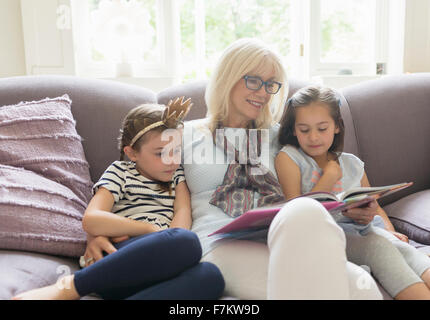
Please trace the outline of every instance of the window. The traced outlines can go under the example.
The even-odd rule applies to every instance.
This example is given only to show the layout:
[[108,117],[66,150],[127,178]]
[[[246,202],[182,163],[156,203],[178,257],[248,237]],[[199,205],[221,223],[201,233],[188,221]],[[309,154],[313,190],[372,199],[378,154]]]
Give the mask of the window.
[[258,38],[273,46],[283,57],[288,58],[291,52],[291,40],[290,6],[291,0],[213,0],[180,0],[181,48],[181,62],[182,68],[181,75],[184,79],[195,78],[205,78],[209,76],[221,52],[230,44],[237,39],[245,37],[253,37]]
[[273,46],[282,56],[289,75],[306,79],[315,75],[336,74],[341,70],[355,74],[375,74],[377,62],[386,63],[390,38],[388,33],[390,8],[400,1],[375,0],[186,0],[72,0],[73,26],[78,74],[106,77],[125,75],[148,78],[165,77],[185,82],[190,80],[207,78],[212,72],[214,65],[223,49],[235,40],[242,37],[257,37]]
[[309,61],[310,75],[318,75],[344,73],[372,75],[376,73],[376,63],[387,63],[385,54],[388,43],[386,35],[388,26],[388,5],[386,0],[367,0],[355,1],[333,0],[310,0],[310,12]]
[[131,76],[140,77],[170,77],[175,76],[176,60],[176,47],[178,28],[175,24],[174,13],[174,0],[72,0],[75,43],[78,74],[101,77],[127,77]]

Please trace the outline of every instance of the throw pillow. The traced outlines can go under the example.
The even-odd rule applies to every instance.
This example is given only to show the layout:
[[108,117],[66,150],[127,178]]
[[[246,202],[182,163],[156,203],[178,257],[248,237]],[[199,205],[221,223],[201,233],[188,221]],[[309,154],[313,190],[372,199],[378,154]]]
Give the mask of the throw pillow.
[[[39,186],[49,180],[62,188],[57,188],[70,198],[72,194],[79,202],[79,208],[72,212],[73,217],[79,210],[81,218],[86,205],[90,201],[92,183],[90,177],[88,164],[86,160],[81,142],[81,138],[77,133],[75,126],[75,121],[71,112],[71,100],[65,95],[54,99],[47,98],[39,101],[25,102],[15,105],[0,107],[0,164],[25,169],[27,179],[30,171],[38,176],[38,178],[33,177],[33,182]],[[15,229],[15,249],[28,250],[57,254],[71,255],[66,252],[60,253],[51,246],[58,242],[49,243],[51,238],[45,236],[50,230],[40,230],[40,239],[45,239],[36,246],[33,245],[34,235],[27,239],[28,229]],[[23,226],[29,218],[27,212],[33,212],[31,219],[36,225],[39,220],[37,215],[51,210],[44,211],[40,208],[35,211],[34,206],[12,205],[9,200],[8,208],[4,208],[0,215],[4,215],[6,211],[13,212],[26,212],[21,221]],[[49,192],[38,194],[40,204],[45,200],[46,207],[59,207],[64,204],[52,203],[53,199],[48,197],[44,198]],[[6,202],[13,191],[4,185],[1,199]],[[65,220],[60,223],[58,219],[54,219],[56,224],[67,228],[71,215],[63,214]],[[21,199],[13,198],[16,203],[21,203],[29,196],[27,192],[20,194]],[[22,183],[21,177],[12,177],[8,175],[12,183]],[[76,236],[75,240],[79,242],[84,239],[84,234],[80,231]],[[4,248],[5,238],[0,239],[0,248]],[[13,238],[8,238],[8,248],[12,247]],[[67,205],[63,211],[71,209]],[[76,226],[69,227],[76,231]],[[2,223],[2,228],[8,227]],[[70,231],[63,229],[66,234]],[[72,240],[73,246],[77,243]],[[9,232],[7,237],[12,237]],[[52,240],[59,235],[57,233]],[[26,184],[27,188],[32,186]],[[46,248],[42,248],[45,243]],[[53,187],[51,183],[51,192]]]
[[67,187],[26,169],[0,165],[0,245],[2,249],[21,250],[59,255],[76,257],[82,255],[85,249],[86,241],[86,235],[82,228],[82,215],[87,204],[82,200]]

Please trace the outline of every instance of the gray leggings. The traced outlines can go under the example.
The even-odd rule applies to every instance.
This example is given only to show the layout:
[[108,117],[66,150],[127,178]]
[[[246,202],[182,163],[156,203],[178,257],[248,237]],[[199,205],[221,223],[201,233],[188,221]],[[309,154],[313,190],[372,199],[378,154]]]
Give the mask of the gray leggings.
[[347,244],[346,249],[348,260],[356,264],[368,266],[373,275],[390,295],[394,297],[409,286],[416,283],[423,282],[421,278],[422,274],[430,267],[430,258],[412,246],[400,240],[392,234],[382,228],[371,226],[369,230],[364,236],[356,233],[345,232]]

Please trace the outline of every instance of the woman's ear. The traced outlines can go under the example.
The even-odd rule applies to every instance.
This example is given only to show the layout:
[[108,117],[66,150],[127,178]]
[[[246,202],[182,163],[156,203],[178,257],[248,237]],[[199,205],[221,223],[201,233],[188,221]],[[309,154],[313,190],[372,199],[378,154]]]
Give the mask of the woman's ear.
[[131,161],[136,161],[136,152],[133,148],[129,146],[125,146],[123,149],[124,152]]
[[336,126],[334,133],[337,134],[341,131],[340,130],[338,126]]

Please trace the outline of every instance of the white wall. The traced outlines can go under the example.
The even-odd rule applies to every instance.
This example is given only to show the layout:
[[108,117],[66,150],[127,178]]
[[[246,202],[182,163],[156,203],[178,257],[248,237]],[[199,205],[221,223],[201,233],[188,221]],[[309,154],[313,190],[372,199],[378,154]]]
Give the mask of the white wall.
[[6,77],[24,75],[26,74],[25,57],[24,45],[22,27],[20,1],[18,0],[0,0],[0,77]]
[[404,72],[430,72],[430,0],[406,0],[405,21],[405,39],[404,44],[405,48],[404,53]]

